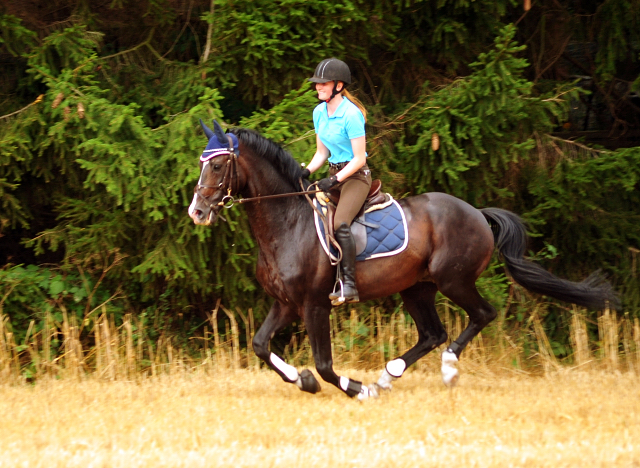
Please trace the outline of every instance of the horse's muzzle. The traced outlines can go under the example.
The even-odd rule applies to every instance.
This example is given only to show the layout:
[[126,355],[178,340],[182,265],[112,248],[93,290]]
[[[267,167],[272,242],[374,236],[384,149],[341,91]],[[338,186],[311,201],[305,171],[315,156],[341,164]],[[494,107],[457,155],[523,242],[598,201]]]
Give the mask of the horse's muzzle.
[[217,217],[213,210],[209,210],[208,216],[200,210],[196,210],[192,213],[189,213],[189,215],[193,220],[195,225],[210,225],[214,223]]
[[194,198],[190,206],[189,205],[188,213],[196,225],[210,225],[216,222],[217,216],[217,211],[207,206],[206,207],[199,203],[197,195],[194,195]]

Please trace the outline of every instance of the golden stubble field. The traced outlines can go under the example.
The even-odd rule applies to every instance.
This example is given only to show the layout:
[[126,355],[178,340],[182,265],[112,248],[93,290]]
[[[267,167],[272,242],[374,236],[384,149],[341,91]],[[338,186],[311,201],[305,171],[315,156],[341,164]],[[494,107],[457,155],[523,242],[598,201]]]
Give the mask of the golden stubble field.
[[[135,381],[102,381],[96,378],[45,380],[31,386],[25,384],[0,386],[0,467],[277,467],[351,467],[480,466],[571,467],[640,467],[640,380],[634,372],[615,372],[599,370],[559,369],[540,376],[519,375],[505,370],[485,368],[482,372],[463,373],[460,384],[454,391],[444,387],[436,370],[409,372],[394,385],[393,391],[376,400],[358,403],[325,383],[321,393],[312,396],[282,382],[271,370],[228,370],[217,372],[186,372]],[[369,382],[376,380],[379,372],[344,370],[340,373]]]

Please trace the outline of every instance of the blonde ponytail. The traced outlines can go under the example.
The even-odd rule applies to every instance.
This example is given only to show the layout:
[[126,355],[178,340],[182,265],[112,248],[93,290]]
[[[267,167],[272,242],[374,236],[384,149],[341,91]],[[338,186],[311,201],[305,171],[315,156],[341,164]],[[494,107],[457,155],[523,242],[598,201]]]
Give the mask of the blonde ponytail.
[[367,113],[366,109],[361,101],[350,93],[347,89],[343,89],[341,92],[342,95],[348,99],[359,108],[359,109],[362,113],[366,122],[367,117]]

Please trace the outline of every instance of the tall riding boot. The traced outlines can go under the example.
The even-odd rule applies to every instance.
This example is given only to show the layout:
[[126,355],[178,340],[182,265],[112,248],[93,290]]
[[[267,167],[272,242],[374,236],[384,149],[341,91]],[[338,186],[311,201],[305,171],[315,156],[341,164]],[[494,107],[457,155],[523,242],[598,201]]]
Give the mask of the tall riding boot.
[[[355,266],[356,250],[355,241],[349,227],[346,223],[342,223],[335,232],[335,237],[342,250],[342,257],[341,264],[343,280],[342,297],[339,290],[334,292],[329,295],[333,305],[339,305],[344,302],[349,303],[359,302],[359,295],[356,287],[355,274]],[[343,296],[345,300],[341,300]]]

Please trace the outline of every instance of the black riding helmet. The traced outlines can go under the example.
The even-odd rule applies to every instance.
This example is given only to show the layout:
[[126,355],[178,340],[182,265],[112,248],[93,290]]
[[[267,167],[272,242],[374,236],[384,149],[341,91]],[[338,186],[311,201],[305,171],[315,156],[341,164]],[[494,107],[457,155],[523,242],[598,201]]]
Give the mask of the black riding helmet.
[[335,58],[330,58],[322,61],[316,67],[313,77],[308,79],[308,81],[316,83],[325,83],[331,81],[341,81],[347,84],[351,84],[351,74],[348,65],[344,62]]
[[344,83],[343,87],[351,83],[351,74],[348,65],[344,62],[335,58],[330,58],[322,61],[318,64],[312,77],[307,80],[316,83],[324,83],[332,81],[335,82],[332,94],[330,100],[338,93],[337,89],[337,85],[339,81]]

